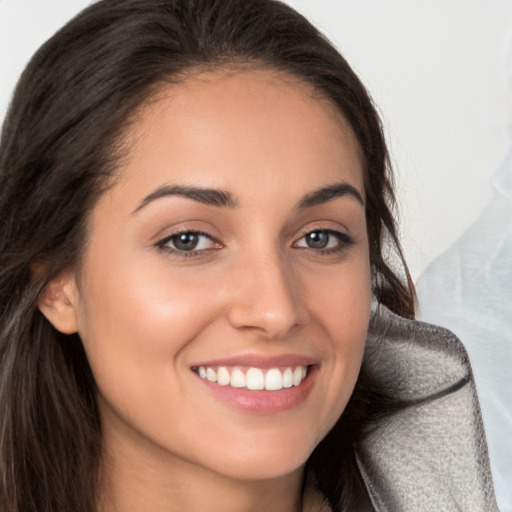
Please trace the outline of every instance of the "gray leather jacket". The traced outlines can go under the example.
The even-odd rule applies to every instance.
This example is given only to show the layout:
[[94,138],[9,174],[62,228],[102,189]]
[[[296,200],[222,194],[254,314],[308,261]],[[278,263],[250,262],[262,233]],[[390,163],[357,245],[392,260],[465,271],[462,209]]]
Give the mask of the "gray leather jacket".
[[486,442],[473,376],[467,354],[461,342],[450,332],[440,327],[401,318],[381,307],[378,314],[372,319],[365,357],[376,378],[398,398],[411,402],[412,406],[396,414],[375,430],[359,449],[357,455],[359,466],[376,512],[493,512],[498,510],[494,495]]

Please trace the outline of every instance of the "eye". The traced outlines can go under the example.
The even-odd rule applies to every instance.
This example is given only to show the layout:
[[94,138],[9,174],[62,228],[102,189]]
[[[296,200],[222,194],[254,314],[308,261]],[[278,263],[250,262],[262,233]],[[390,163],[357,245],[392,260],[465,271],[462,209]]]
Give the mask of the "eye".
[[352,244],[353,242],[352,238],[347,234],[333,230],[313,230],[303,235],[300,239],[295,242],[294,247],[304,248],[328,252],[339,250],[341,250]]
[[185,231],[183,232],[175,233],[163,239],[156,244],[160,248],[168,250],[171,252],[194,252],[208,250],[217,247],[219,244],[214,241],[208,234],[195,231]]

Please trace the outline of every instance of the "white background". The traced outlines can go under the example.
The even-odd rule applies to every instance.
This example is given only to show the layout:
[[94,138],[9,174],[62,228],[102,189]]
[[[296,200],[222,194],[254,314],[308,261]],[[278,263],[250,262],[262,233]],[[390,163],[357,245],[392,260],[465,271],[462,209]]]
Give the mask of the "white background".
[[[443,317],[444,308],[467,297],[467,286],[460,286],[453,298],[442,286],[449,281],[453,260],[456,268],[490,268],[488,278],[474,294],[486,298],[486,283],[497,276],[490,261],[475,260],[466,266],[464,255],[481,236],[477,229],[461,247],[456,240],[477,220],[494,196],[491,180],[501,166],[501,184],[512,176],[512,157],[506,162],[507,151],[511,151],[512,113],[512,0],[287,0],[291,5],[311,19],[338,47],[368,87],[382,115],[397,177],[402,240],[413,277],[417,279],[432,261],[449,250],[423,277],[425,304],[428,319],[449,326],[462,338],[470,353],[482,404],[500,509],[504,512],[512,512],[512,461],[508,456],[512,451],[512,410],[510,398],[512,391],[512,338],[511,327],[512,308],[511,293],[499,294],[497,303],[478,304],[477,312],[454,310],[448,315],[458,320],[452,323]],[[89,0],[0,0],[0,120],[4,116],[12,89],[21,70],[36,48],[69,18],[88,4]],[[501,251],[500,275],[510,277],[510,254],[503,251],[505,237],[510,248],[510,218],[504,220],[501,213],[497,216],[485,216],[484,231],[508,229],[508,235],[495,238]],[[491,327],[485,322],[485,333],[474,339],[464,329],[463,313],[479,316],[492,315],[498,308],[504,321]],[[478,258],[486,257],[486,247],[481,245]],[[446,295],[436,310],[435,303],[440,294]],[[457,257],[453,259],[454,243]]]

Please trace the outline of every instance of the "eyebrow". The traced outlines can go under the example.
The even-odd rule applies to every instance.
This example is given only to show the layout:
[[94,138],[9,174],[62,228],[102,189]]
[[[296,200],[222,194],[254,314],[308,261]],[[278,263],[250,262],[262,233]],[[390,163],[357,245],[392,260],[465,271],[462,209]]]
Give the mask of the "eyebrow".
[[[165,185],[158,188],[143,199],[141,203],[131,214],[135,213],[150,203],[161,198],[171,196],[177,196],[184,197],[209,206],[235,208],[239,206],[237,199],[229,192],[219,189],[206,188],[190,186],[176,185]],[[338,197],[349,196],[354,198],[363,206],[365,206],[363,198],[356,188],[346,183],[336,183],[318,189],[305,195],[297,204],[295,208],[302,209],[316,206],[330,201]]]
[[316,206],[327,202],[339,197],[348,196],[355,198],[364,208],[365,204],[362,196],[356,188],[346,183],[338,183],[326,186],[305,195],[298,203],[297,208],[300,209]]
[[222,190],[190,186],[172,185],[165,185],[160,187],[145,197],[141,203],[132,213],[135,213],[150,203],[158,199],[169,196],[177,196],[184,197],[203,204],[211,206],[235,208],[239,205],[236,200],[229,192]]

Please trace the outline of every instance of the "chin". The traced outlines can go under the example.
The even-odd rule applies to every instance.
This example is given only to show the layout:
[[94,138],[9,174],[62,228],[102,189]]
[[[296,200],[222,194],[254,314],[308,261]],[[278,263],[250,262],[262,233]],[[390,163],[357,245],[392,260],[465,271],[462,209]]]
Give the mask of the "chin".
[[298,458],[296,453],[289,455],[285,454],[277,461],[275,456],[271,456],[266,454],[260,455],[251,459],[239,460],[235,460],[220,469],[222,470],[218,472],[233,479],[252,481],[257,481],[279,479],[303,470],[310,453],[304,454]]
[[230,443],[229,447],[220,455],[215,464],[216,472],[235,479],[255,481],[259,480],[278,479],[302,470],[308,459],[318,443],[315,438],[314,442],[305,440],[303,436],[289,435],[283,436],[282,434],[271,439],[260,436],[251,443]]

